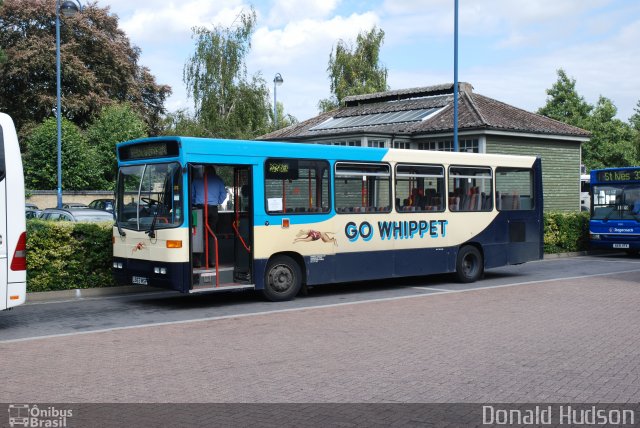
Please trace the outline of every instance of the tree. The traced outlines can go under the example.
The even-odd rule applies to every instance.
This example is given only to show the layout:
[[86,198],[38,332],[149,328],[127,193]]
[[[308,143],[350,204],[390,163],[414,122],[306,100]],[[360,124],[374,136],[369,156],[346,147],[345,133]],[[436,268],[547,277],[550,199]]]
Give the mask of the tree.
[[277,124],[277,128],[280,129],[285,128],[291,125],[298,123],[298,119],[294,116],[290,114],[286,114],[284,110],[284,106],[281,102],[277,102],[276,105],[277,115],[278,119]]
[[594,169],[606,167],[617,167],[634,165],[638,160],[639,153],[638,148],[637,135],[631,125],[615,118],[617,110],[612,101],[602,95],[595,107],[589,104],[577,92],[575,88],[576,80],[568,77],[560,68],[557,72],[559,78],[547,92],[548,97],[545,106],[539,109],[538,113],[571,125],[580,127],[592,133],[590,141],[582,145],[582,160],[587,169]]
[[[89,145],[86,139],[78,127],[68,120],[63,118],[62,123],[62,130],[64,138],[62,142],[62,184],[64,190],[85,190],[106,188],[106,184],[102,174],[95,148]],[[49,118],[39,125],[32,129],[25,139],[26,151],[24,166],[26,187],[33,190],[45,190],[57,188],[57,167],[56,146],[57,126],[55,118]]]
[[636,105],[634,109],[635,113],[629,118],[629,122],[635,131],[635,139],[636,149],[639,157],[638,161],[640,162],[640,99]]
[[318,105],[320,111],[328,111],[338,107],[344,98],[348,96],[366,94],[388,90],[387,79],[388,69],[379,63],[379,52],[384,39],[384,31],[375,27],[368,32],[362,32],[358,34],[355,47],[341,39],[330,55],[328,70],[330,82],[331,98],[321,100]]
[[635,165],[638,159],[638,153],[635,139],[636,135],[633,128],[628,124],[616,118],[617,109],[610,100],[605,97],[600,96],[598,102],[590,115],[586,120],[584,125],[592,134],[589,142],[583,145],[583,162],[588,168],[593,169],[608,167],[618,167]]
[[630,125],[631,124],[635,130],[640,131],[640,100],[639,100],[636,105],[634,109],[635,113],[629,118]]
[[88,128],[86,133],[89,144],[95,149],[98,161],[98,165],[101,170],[100,175],[104,180],[106,184],[106,189],[113,189],[115,183],[117,171],[117,164],[115,147],[117,143],[147,136],[147,127],[145,123],[129,104],[114,104],[103,109],[98,117]]
[[548,97],[545,105],[537,113],[562,122],[576,126],[581,127],[589,115],[593,107],[586,102],[583,97],[578,94],[575,88],[576,80],[568,77],[563,69],[557,69],[558,79],[550,89],[546,90]]
[[205,137],[209,135],[208,130],[193,116],[185,109],[181,109],[174,112],[169,113],[164,117],[163,132],[164,135],[185,135],[197,137]]
[[268,132],[270,128],[271,109],[266,82],[258,73],[248,78],[245,61],[251,46],[250,39],[256,23],[256,14],[253,8],[248,12],[242,11],[231,27],[216,26],[212,30],[202,27],[193,28],[193,36],[196,40],[196,50],[184,66],[183,79],[187,86],[187,91],[194,100],[195,118],[206,131],[207,135],[228,138],[251,138]]
[[[61,18],[61,85],[63,116],[83,128],[107,105],[117,102],[130,102],[133,109],[140,113],[153,134],[160,130],[160,116],[165,112],[164,101],[171,91],[167,85],[158,85],[148,69],[138,64],[140,49],[131,45],[125,33],[118,28],[118,17],[109,13],[109,8],[100,8],[93,2],[72,18]],[[55,114],[56,96],[55,1],[45,0],[9,0],[0,10],[0,42],[9,60],[0,65],[0,110],[10,111],[20,131],[26,123],[38,124]]]
[[[0,51],[0,63],[4,62],[6,57],[5,56],[4,52],[1,48]],[[1,9],[3,4],[3,0],[0,0],[0,9]]]

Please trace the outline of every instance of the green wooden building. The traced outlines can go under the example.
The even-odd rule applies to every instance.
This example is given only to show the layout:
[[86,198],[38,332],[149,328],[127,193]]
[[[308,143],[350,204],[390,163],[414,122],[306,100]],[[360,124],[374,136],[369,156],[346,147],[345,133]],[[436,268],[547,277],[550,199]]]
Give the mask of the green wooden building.
[[[412,150],[453,150],[453,83],[434,86],[391,91],[358,96],[347,97],[340,108],[261,137],[266,140],[354,146],[394,148]],[[473,92],[473,87],[467,83],[459,83],[459,150],[468,152],[531,155],[540,156],[542,160],[545,211],[580,211],[580,184],[581,144],[589,139],[590,134],[585,130],[536,114],[515,107]]]

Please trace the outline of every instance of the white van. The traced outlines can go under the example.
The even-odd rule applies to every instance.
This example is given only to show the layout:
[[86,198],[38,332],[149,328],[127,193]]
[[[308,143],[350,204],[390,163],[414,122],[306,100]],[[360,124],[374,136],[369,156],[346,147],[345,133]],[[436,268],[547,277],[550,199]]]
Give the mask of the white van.
[[0,113],[0,310],[8,309],[24,303],[26,296],[26,231],[24,181],[22,162],[16,131],[12,119],[4,113]]

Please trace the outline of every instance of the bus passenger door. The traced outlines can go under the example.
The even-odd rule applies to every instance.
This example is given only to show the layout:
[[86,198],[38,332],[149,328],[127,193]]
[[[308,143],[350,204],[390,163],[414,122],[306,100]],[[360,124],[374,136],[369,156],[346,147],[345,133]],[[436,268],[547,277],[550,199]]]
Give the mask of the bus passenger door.
[[250,167],[240,167],[238,166],[234,168],[234,179],[232,195],[233,201],[233,212],[234,218],[233,222],[234,236],[234,278],[236,282],[254,283],[252,276],[252,233],[253,227],[252,223],[253,215],[253,211],[252,196],[253,192]]
[[[192,276],[191,292],[204,291],[228,287],[240,288],[249,287],[252,283],[252,229],[251,176],[249,167],[242,165],[214,164],[190,164],[189,169],[190,213]],[[214,206],[210,204],[203,187],[210,174],[215,174],[224,182],[226,197],[223,202],[217,201]],[[207,217],[213,208],[217,211],[215,225],[207,226]],[[197,198],[194,192],[199,192]]]

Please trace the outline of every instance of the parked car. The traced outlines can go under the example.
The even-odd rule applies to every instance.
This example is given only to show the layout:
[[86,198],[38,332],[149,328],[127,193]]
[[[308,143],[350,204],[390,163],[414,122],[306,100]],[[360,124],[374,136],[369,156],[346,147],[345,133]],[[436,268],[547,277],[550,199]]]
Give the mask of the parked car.
[[32,203],[25,203],[25,208],[32,209],[34,209],[38,210],[39,209],[38,206]]
[[93,209],[104,210],[104,211],[113,212],[114,210],[114,199],[97,199],[92,201],[91,201],[88,206]]
[[88,208],[88,206],[86,204],[74,202],[70,202],[68,203],[64,203],[62,204],[62,208],[67,209],[81,209]]
[[105,211],[88,208],[71,208],[67,209],[47,208],[43,212],[40,218],[44,220],[57,221],[91,222],[96,222],[113,221],[113,215],[110,213]]
[[43,211],[36,208],[25,207],[25,215],[26,219],[28,219],[39,218],[42,212]]

